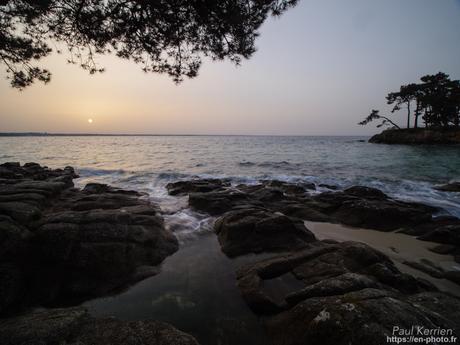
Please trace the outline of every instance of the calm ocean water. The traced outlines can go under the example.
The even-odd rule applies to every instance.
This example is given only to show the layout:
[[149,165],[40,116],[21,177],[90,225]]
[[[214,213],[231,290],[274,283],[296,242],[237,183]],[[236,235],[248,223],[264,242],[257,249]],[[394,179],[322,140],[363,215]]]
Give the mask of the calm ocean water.
[[[268,343],[263,327],[241,298],[240,292],[236,284],[235,269],[244,262],[261,259],[252,255],[230,260],[221,251],[216,236],[212,234],[213,218],[194,212],[187,207],[187,197],[169,197],[164,187],[168,182],[195,177],[227,177],[236,182],[255,183],[260,179],[272,178],[288,181],[305,181],[330,184],[345,187],[358,184],[376,187],[395,197],[440,206],[448,213],[460,216],[460,194],[435,191],[434,185],[460,179],[460,147],[419,147],[379,145],[362,142],[363,137],[261,137],[239,136],[153,136],[146,137],[0,137],[0,162],[13,161],[28,162],[33,161],[55,168],[70,165],[75,166],[81,177],[75,182],[80,186],[92,181],[107,183],[148,193],[151,199],[159,203],[164,213],[166,226],[175,232],[181,243],[181,249],[164,261],[160,273],[114,295],[85,302],[84,306],[95,316],[113,316],[127,320],[155,319],[165,321],[195,336],[202,345],[232,345],[249,344],[262,345]],[[374,241],[380,242],[377,236]]]
[[230,177],[236,182],[254,182],[262,178],[271,178],[289,181],[307,181],[337,185],[343,187],[357,184],[376,187],[395,197],[437,205],[460,217],[460,198],[459,194],[440,192],[432,189],[434,185],[460,179],[460,147],[395,146],[371,144],[359,141],[368,138],[358,137],[305,137],[241,136],[152,136],[145,137],[0,137],[0,162],[11,161],[35,161],[50,167],[74,166],[82,177],[79,183],[83,184],[89,181],[102,181],[123,187],[146,191],[158,198],[165,194],[164,185],[169,182],[192,177]]

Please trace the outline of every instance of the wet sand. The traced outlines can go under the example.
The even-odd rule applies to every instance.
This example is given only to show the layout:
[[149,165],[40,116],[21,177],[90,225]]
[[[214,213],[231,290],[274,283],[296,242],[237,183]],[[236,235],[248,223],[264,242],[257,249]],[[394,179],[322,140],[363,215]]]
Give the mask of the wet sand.
[[460,296],[460,286],[448,280],[435,278],[419,270],[413,268],[403,263],[404,261],[419,262],[422,260],[428,260],[444,270],[460,270],[460,264],[456,263],[451,255],[443,255],[432,252],[428,249],[438,246],[438,243],[417,240],[415,237],[404,234],[391,232],[384,232],[367,229],[354,228],[338,224],[324,223],[305,221],[306,227],[314,233],[319,240],[332,239],[340,242],[347,241],[355,241],[365,243],[381,251],[390,257],[401,271],[427,280],[433,283],[441,290]]

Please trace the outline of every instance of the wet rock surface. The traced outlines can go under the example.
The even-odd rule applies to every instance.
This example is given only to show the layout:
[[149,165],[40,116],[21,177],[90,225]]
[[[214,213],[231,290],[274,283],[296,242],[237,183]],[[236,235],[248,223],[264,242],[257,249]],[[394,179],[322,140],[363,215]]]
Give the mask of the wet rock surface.
[[112,318],[92,318],[84,308],[52,309],[44,311],[38,311],[8,319],[0,320],[0,338],[5,345],[42,344],[97,345],[156,345],[160,344],[169,345],[198,345],[197,341],[191,336],[180,331],[168,324],[156,321],[122,321]]
[[59,305],[63,303],[74,303],[89,297],[104,295],[145,277],[147,273],[154,274],[156,270],[145,268],[156,266],[178,249],[178,242],[174,235],[165,229],[158,207],[142,197],[139,193],[115,188],[102,184],[89,184],[82,190],[74,188],[72,180],[77,176],[72,168],[52,170],[34,163],[28,163],[22,166],[17,163],[0,164],[0,292],[0,314],[6,314],[30,305]]
[[339,223],[351,226],[384,231],[399,231],[416,236],[423,240],[428,240],[444,244],[448,242],[457,246],[458,227],[460,223],[458,218],[447,216],[438,217],[434,216],[440,209],[419,203],[401,201],[391,198],[378,189],[361,186],[354,186],[343,190],[312,193],[314,187],[280,181],[262,181],[255,185],[244,185],[230,186],[223,182],[218,184],[215,180],[211,183],[198,180],[181,182],[188,186],[188,190],[195,190],[190,186],[206,184],[208,191],[204,192],[189,192],[189,205],[196,210],[220,217],[227,212],[244,209],[254,209],[261,208],[269,210],[273,213],[278,212],[286,216],[305,220],[322,222]]

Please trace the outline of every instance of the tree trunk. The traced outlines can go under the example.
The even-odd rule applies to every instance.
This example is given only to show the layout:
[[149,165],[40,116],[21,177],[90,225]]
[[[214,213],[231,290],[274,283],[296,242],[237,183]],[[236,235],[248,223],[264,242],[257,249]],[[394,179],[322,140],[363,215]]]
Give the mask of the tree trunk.
[[407,128],[410,128],[410,102],[411,101],[407,102],[407,108],[408,112],[407,119]]

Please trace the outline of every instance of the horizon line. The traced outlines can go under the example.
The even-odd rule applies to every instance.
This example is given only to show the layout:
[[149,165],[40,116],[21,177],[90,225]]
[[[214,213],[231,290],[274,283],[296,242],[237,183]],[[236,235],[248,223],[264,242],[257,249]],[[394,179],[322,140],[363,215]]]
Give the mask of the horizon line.
[[257,136],[264,137],[262,136],[285,137],[321,137],[325,136],[336,137],[366,137],[371,135],[355,135],[349,134],[343,135],[321,134],[185,134],[165,134],[143,133],[75,133],[65,133],[33,132],[0,132],[0,137],[19,137],[30,136],[34,137],[47,136],[114,136],[173,136]]

